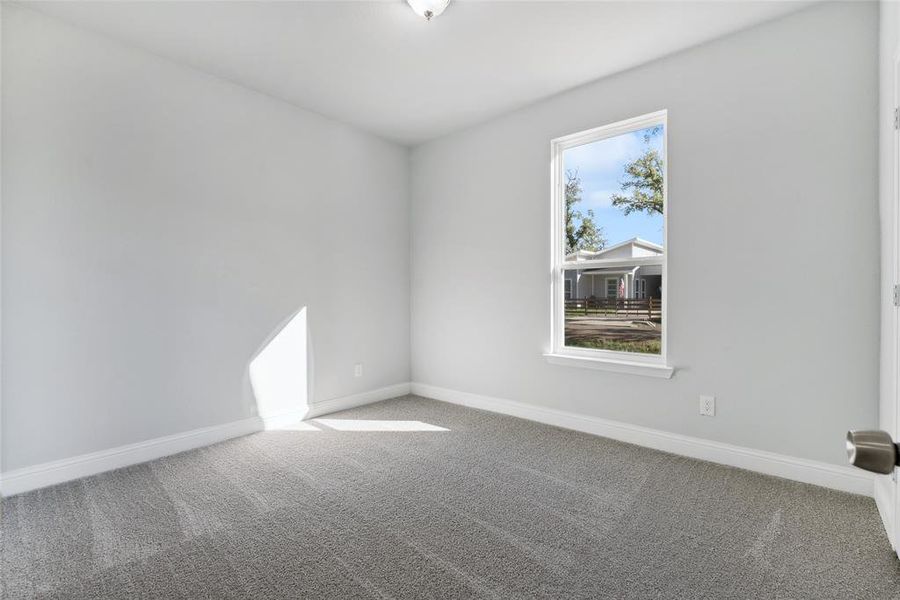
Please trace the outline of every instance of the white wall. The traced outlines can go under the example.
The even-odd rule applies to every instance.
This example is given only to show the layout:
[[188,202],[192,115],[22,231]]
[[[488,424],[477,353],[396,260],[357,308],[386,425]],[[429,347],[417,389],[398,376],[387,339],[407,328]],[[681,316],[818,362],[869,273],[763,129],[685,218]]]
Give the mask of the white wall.
[[[314,400],[325,400],[409,380],[411,330],[413,381],[532,403],[766,450],[843,464],[842,435],[848,428],[876,425],[878,382],[878,249],[876,109],[876,6],[828,4],[597,82],[414,150],[411,174],[405,149],[251,91],[88,34],[6,3],[2,6],[3,302],[2,469],[8,470],[250,416],[256,409],[246,389],[247,362],[273,330],[301,306],[308,306]],[[548,348],[549,139],[662,108],[670,110],[670,357],[678,372],[665,381],[546,365],[540,354]],[[803,281],[792,311],[780,310],[772,297],[786,281]],[[698,393],[719,396],[715,419],[696,416]],[[409,230],[412,238],[412,329],[409,320]],[[365,362],[365,377],[352,378],[354,362]],[[834,289],[874,290],[836,298]],[[413,179],[412,222],[407,178]],[[519,257],[504,267],[497,255]]]
[[[326,400],[409,380],[409,223],[408,150],[272,99],[4,3],[2,41],[2,192],[3,466],[4,471],[250,416],[256,410],[244,387],[248,360],[272,331],[301,306],[308,306],[314,400]],[[365,363],[365,377],[352,378],[354,362]]]
[[[877,4],[825,4],[577,89],[471,129],[418,147],[412,155],[412,380],[455,390],[521,401],[794,456],[845,464],[843,437],[847,429],[877,424],[879,307],[879,237],[877,189]],[[670,381],[548,365],[541,356],[548,348],[550,139],[660,109],[669,110],[669,355],[678,372]],[[698,394],[714,394],[719,399],[716,418],[698,417]],[[496,261],[497,248],[517,259],[505,265]]]

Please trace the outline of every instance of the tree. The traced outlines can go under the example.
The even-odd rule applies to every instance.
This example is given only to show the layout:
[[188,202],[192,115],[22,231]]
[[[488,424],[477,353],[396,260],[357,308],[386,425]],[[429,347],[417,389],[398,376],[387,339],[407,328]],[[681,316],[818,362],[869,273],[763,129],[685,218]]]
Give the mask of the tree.
[[[643,155],[627,165],[625,169],[626,177],[620,184],[623,192],[631,191],[631,196],[615,194],[611,197],[612,205],[622,209],[625,215],[635,212],[644,212],[650,215],[657,214],[662,215],[664,206],[663,183],[663,162],[656,150],[648,148]],[[645,135],[645,140],[649,141],[649,137]]]
[[660,134],[663,130],[663,125],[656,125],[644,130],[643,136],[645,143],[649,143],[653,137]]
[[602,228],[597,226],[594,220],[594,210],[588,209],[584,215],[578,213],[581,219],[580,225],[576,231],[576,236],[578,241],[575,249],[595,251],[603,249],[606,245],[607,241],[603,234]]
[[565,197],[566,207],[566,254],[579,250],[597,251],[605,247],[607,241],[604,236],[602,228],[596,225],[593,211],[589,209],[585,214],[575,209],[575,205],[582,201],[582,192],[581,181],[577,171],[566,171]]

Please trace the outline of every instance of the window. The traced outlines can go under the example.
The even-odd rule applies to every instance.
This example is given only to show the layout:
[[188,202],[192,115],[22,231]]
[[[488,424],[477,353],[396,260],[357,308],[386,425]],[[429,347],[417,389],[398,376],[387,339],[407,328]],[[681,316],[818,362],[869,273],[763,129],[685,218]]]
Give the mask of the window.
[[[551,362],[573,364],[585,361],[615,363],[615,370],[670,376],[673,370],[665,365],[666,335],[666,226],[667,114],[663,111],[552,140],[552,312],[551,325],[552,349],[547,356]],[[571,281],[590,281],[593,294],[583,303],[567,306],[564,301],[572,296]],[[579,359],[566,362],[560,358]]]

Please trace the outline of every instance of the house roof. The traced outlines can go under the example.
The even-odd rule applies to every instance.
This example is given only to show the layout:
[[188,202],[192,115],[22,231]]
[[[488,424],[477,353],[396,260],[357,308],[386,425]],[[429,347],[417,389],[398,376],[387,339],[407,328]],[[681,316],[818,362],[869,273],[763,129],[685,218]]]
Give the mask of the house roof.
[[594,251],[580,250],[566,255],[567,260],[576,259],[592,259],[601,258],[606,254],[612,251],[629,245],[638,246],[648,250],[654,251],[660,254],[664,253],[664,248],[657,244],[642,239],[638,237],[635,237],[630,239],[605,248],[599,251]]
[[664,249],[662,246],[637,237],[635,237],[609,247],[604,248],[598,252],[594,253],[596,257],[622,247],[629,245],[641,246],[643,248],[663,253]]

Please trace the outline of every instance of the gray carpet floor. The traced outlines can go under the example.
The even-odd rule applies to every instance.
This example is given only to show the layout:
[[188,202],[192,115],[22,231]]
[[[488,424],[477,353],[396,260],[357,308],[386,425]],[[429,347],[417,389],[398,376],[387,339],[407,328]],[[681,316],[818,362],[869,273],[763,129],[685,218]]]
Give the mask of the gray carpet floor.
[[[271,431],[7,499],[2,504],[0,571],[4,598],[365,598],[866,599],[900,598],[900,567],[884,537],[873,500],[711,464],[534,423],[409,396],[309,421],[310,430]],[[358,429],[408,428],[426,431],[362,431]]]

